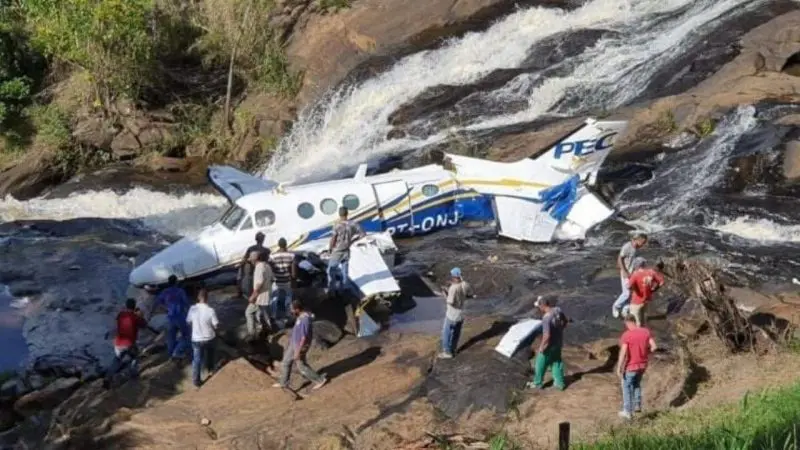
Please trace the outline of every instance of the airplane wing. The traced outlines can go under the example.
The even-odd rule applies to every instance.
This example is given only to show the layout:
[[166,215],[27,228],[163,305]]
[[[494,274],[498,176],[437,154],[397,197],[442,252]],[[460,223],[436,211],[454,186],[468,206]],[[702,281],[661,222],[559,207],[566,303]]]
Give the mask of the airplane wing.
[[261,191],[270,190],[278,186],[278,182],[262,179],[229,166],[210,166],[207,170],[207,177],[210,183],[223,195],[231,202],[233,202],[242,196]]

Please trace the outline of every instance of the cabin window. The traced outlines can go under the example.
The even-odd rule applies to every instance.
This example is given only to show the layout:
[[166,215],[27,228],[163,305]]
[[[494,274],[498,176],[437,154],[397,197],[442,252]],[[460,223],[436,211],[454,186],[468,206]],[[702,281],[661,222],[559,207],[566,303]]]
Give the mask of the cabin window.
[[342,201],[342,205],[350,211],[357,210],[360,205],[360,200],[356,195],[352,194],[348,194],[343,197]]
[[315,210],[313,205],[307,202],[305,202],[298,205],[297,212],[300,217],[304,219],[310,219],[314,214]]
[[240,226],[240,231],[252,229],[253,227],[253,223],[252,218],[248,216],[241,227]]
[[230,230],[235,230],[242,220],[246,215],[246,211],[243,209],[233,204],[223,215],[220,219],[220,223],[225,227]]
[[421,191],[423,195],[427,197],[431,197],[436,195],[438,194],[440,190],[438,186],[433,184],[427,184],[423,186],[422,185]]
[[337,211],[338,205],[336,201],[331,198],[325,198],[320,203],[320,209],[324,214],[329,215],[333,214]]
[[270,226],[275,223],[275,214],[270,210],[262,210],[264,211],[259,211],[255,213],[255,220],[257,228],[262,228]]

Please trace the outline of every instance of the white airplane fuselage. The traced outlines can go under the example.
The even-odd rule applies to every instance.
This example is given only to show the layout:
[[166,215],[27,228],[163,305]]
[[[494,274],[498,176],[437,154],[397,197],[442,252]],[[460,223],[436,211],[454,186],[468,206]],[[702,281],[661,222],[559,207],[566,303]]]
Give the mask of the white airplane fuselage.
[[446,155],[451,167],[431,165],[409,170],[400,170],[373,176],[365,176],[366,166],[361,166],[356,177],[297,186],[284,186],[245,174],[229,167],[213,167],[209,169],[209,179],[230,201],[231,205],[218,221],[195,234],[179,240],[134,269],[130,276],[131,285],[162,285],[172,273],[183,279],[201,277],[238,264],[258,231],[265,234],[265,246],[275,248],[280,237],[286,239],[291,250],[325,250],[341,206],[349,209],[349,220],[358,223],[367,234],[382,233],[401,238],[421,235],[457,226],[466,221],[497,222],[500,234],[520,240],[546,242],[561,235],[580,235],[612,215],[614,211],[586,188],[593,183],[598,169],[613,147],[613,139],[625,126],[625,122],[596,122],[591,120],[540,156],[511,163],[502,163],[454,155]]

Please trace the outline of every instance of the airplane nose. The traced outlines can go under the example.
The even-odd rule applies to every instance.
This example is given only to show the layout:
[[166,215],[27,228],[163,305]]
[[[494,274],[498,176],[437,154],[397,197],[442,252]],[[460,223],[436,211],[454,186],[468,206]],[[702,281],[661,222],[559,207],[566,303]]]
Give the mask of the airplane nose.
[[164,277],[159,275],[152,261],[149,260],[132,270],[129,276],[129,283],[135,286],[141,287],[148,284],[159,284]]

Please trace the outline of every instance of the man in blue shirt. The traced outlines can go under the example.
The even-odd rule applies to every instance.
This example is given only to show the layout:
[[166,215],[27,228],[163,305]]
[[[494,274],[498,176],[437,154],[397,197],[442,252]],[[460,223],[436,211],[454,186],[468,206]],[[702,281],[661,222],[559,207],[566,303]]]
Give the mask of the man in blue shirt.
[[[186,320],[190,304],[188,297],[184,289],[177,285],[177,276],[171,275],[168,280],[168,287],[161,292],[157,297],[155,302],[154,309],[161,307],[167,311],[168,322],[167,345],[167,350],[170,357],[174,359],[180,359],[183,355],[184,351],[190,347],[191,332]],[[176,338],[180,332],[180,341]]]

